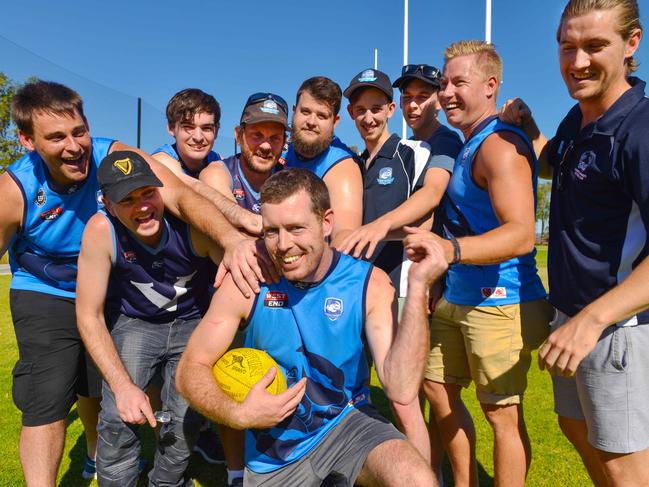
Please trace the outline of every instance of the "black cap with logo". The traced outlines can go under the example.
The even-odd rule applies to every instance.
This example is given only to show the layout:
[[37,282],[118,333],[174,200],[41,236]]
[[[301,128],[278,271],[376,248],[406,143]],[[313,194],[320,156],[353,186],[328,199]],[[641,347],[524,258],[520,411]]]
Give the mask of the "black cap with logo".
[[375,69],[366,69],[353,77],[349,85],[344,91],[344,96],[349,99],[356,90],[363,87],[374,87],[386,94],[390,102],[393,100],[393,89],[389,77],[384,73]]
[[101,162],[98,169],[98,178],[100,189],[104,195],[111,201],[117,203],[121,201],[125,198],[132,192],[143,187],[148,186],[163,187],[162,183],[155,175],[146,161],[138,153],[131,151],[115,151],[104,158]]

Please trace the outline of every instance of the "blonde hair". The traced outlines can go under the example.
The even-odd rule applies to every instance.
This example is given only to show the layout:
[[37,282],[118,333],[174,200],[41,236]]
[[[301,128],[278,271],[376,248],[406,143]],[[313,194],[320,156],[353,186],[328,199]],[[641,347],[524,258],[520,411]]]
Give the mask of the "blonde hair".
[[[617,31],[624,41],[628,41],[632,33],[638,29],[642,31],[642,27],[640,20],[639,6],[636,0],[569,0],[562,14],[560,23],[557,32],[557,41],[560,41],[560,33],[564,20],[570,17],[582,16],[595,10],[607,10],[618,9],[617,24]],[[638,69],[638,64],[632,55],[631,57],[625,58],[627,76]]]
[[463,40],[451,44],[445,51],[445,63],[454,58],[469,55],[476,55],[476,68],[487,78],[492,76],[496,78],[499,86],[502,79],[502,60],[496,51],[495,45],[478,40]]

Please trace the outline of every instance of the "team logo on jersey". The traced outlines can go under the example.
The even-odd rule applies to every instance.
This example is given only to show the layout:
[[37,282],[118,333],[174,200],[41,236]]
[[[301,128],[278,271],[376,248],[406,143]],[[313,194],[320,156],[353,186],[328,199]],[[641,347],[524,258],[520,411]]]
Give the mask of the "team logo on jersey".
[[377,183],[380,185],[389,185],[393,183],[394,179],[393,175],[392,168],[388,167],[380,169],[379,174],[377,179]]
[[267,113],[278,115],[279,113],[278,107],[275,101],[269,99],[269,100],[264,101],[264,102],[260,108],[261,111]]
[[574,170],[574,174],[576,178],[583,181],[587,177],[586,172],[588,168],[594,163],[596,159],[596,155],[594,151],[589,150],[582,153],[579,158],[578,164]]
[[34,204],[39,207],[41,207],[45,204],[46,200],[46,196],[44,190],[40,187],[34,199]]
[[129,175],[131,173],[132,169],[132,164],[129,158],[123,158],[125,159],[120,159],[115,161],[113,164],[114,168],[115,167],[119,170],[125,175]]
[[134,251],[123,251],[123,256],[126,262],[129,263],[134,263],[137,261],[136,254]]
[[98,190],[96,193],[96,201],[100,208],[104,206],[103,201],[103,194],[101,190]]
[[241,188],[234,188],[233,190],[233,194],[236,200],[243,200],[245,196],[244,190]]
[[481,290],[481,294],[483,298],[500,299],[507,298],[507,292],[505,287],[482,287]]
[[61,207],[58,207],[51,209],[41,213],[40,218],[46,221],[52,221],[56,219],[61,215],[63,211]]
[[363,71],[358,79],[359,82],[371,82],[376,81],[377,78],[375,74],[374,70],[370,69]]
[[159,269],[163,267],[164,267],[164,261],[162,260],[157,260],[152,263],[152,268],[155,269]]
[[258,214],[260,214],[260,204],[258,203],[254,203],[251,210],[255,213]]
[[283,292],[273,291],[268,291],[264,299],[264,306],[271,308],[285,308],[288,304],[288,297],[287,293]]
[[343,302],[340,298],[329,297],[325,300],[324,307],[324,312],[328,319],[332,321],[336,321],[343,313]]
[[464,165],[470,153],[471,150],[468,146],[464,151],[462,155],[461,161],[461,165]]

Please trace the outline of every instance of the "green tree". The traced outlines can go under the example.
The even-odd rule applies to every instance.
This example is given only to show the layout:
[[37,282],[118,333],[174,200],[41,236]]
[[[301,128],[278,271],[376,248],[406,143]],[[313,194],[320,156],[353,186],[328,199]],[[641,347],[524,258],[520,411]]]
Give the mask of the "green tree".
[[547,224],[549,219],[550,207],[550,199],[551,183],[539,181],[537,189],[537,203],[536,220],[541,223],[541,240],[545,239]]
[[17,130],[12,121],[10,112],[12,99],[19,85],[10,79],[2,72],[0,72],[0,172],[3,172],[6,167],[20,157],[25,151],[18,141]]

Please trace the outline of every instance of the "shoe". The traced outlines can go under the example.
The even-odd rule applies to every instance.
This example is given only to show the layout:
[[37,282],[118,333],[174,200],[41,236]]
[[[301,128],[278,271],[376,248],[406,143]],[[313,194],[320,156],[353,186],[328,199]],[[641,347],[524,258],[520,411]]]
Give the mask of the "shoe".
[[225,464],[225,458],[219,437],[215,432],[208,428],[207,430],[201,431],[198,439],[193,449],[193,451],[199,454],[209,464]]
[[[97,478],[96,467],[96,461],[87,456],[84,464],[84,468],[82,472],[82,478],[86,480],[91,480]],[[138,464],[138,474],[142,474],[146,469],[148,463],[146,459],[140,457]]]
[[228,487],[243,487],[243,477],[237,477],[231,482],[233,483],[228,484]]
[[87,456],[86,457],[83,470],[81,475],[84,480],[89,480],[97,478],[96,469],[96,461]]

